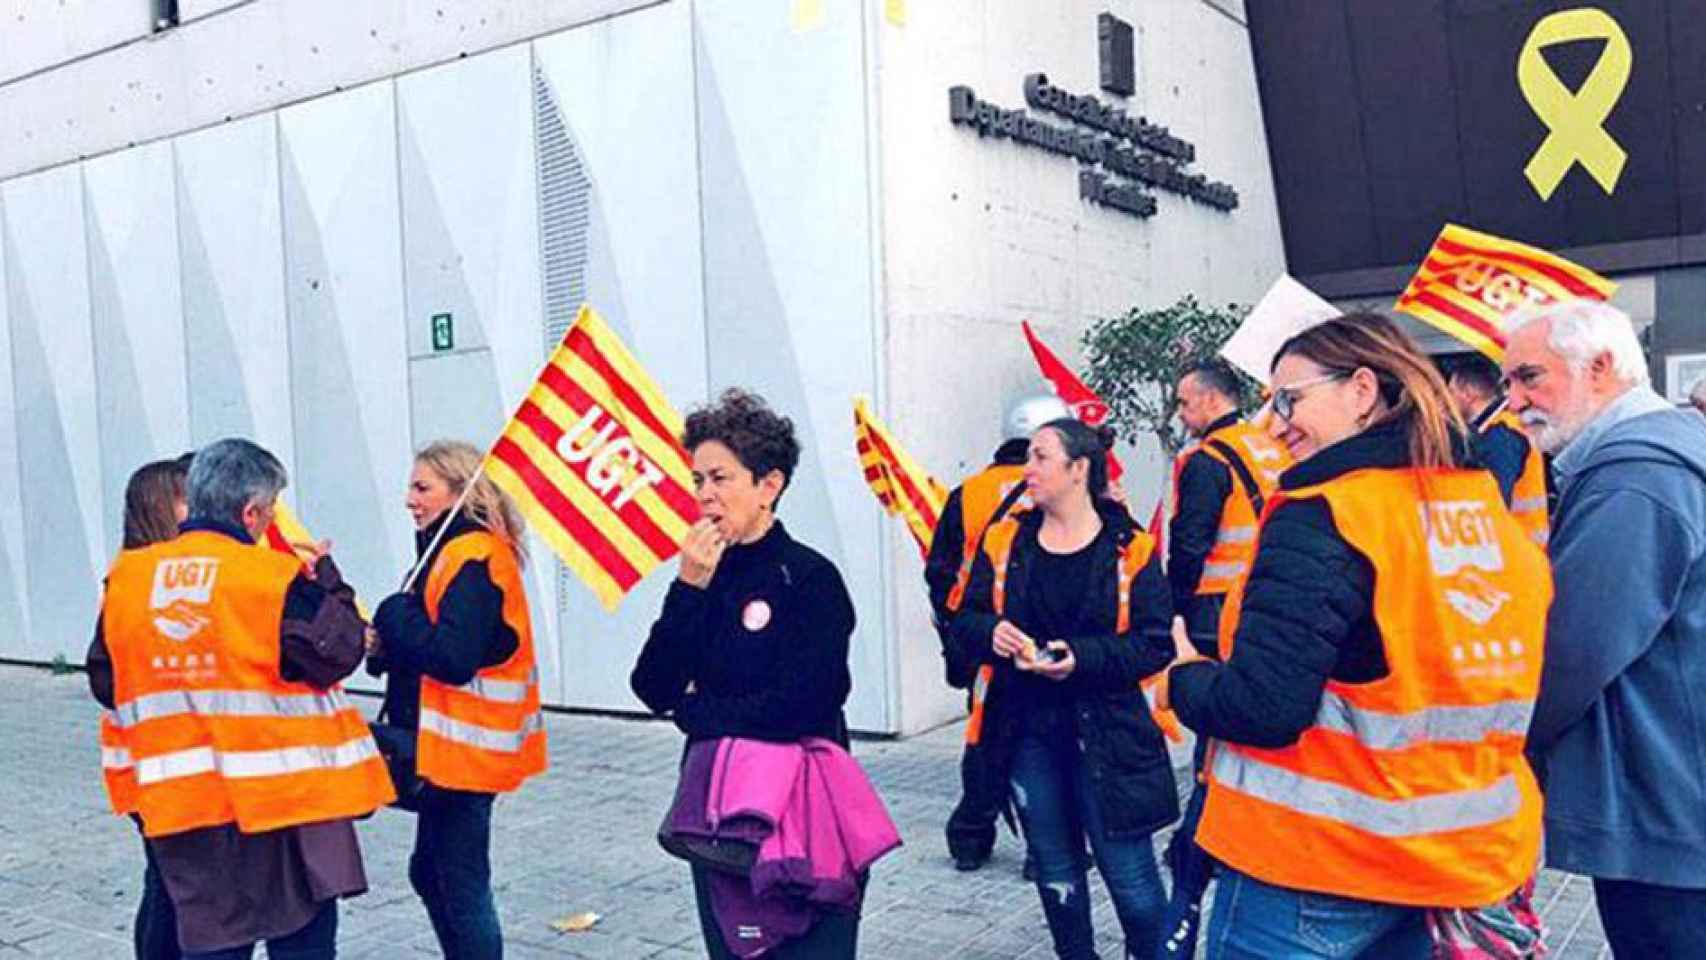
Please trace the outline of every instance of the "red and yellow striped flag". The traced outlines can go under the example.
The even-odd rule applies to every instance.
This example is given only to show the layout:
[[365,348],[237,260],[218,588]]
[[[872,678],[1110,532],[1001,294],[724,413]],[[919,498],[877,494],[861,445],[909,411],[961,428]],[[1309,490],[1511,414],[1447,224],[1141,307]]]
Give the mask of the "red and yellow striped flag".
[[485,459],[485,469],[494,482],[514,499],[531,525],[609,610],[651,570],[677,553],[690,525],[699,518],[688,457],[678,441],[684,424],[655,383],[597,313],[585,305]]
[[854,420],[857,449],[866,482],[887,512],[902,517],[922,553],[928,554],[933,533],[948,495],[948,490],[919,466],[915,460],[901,448],[871,411],[867,401],[861,397],[854,400]]
[[1502,324],[1522,307],[1570,299],[1608,300],[1618,285],[1594,272],[1544,250],[1448,223],[1442,230],[1419,269],[1396,302],[1395,308],[1446,332],[1497,361],[1502,361],[1506,340]]

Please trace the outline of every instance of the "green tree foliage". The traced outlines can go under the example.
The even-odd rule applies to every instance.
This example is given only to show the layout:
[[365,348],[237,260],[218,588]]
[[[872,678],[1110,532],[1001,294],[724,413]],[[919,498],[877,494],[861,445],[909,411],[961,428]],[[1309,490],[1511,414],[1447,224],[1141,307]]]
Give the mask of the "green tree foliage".
[[1170,307],[1148,310],[1134,308],[1122,315],[1095,320],[1082,339],[1087,370],[1086,381],[1110,406],[1109,422],[1128,443],[1147,433],[1154,435],[1170,458],[1182,448],[1186,438],[1175,417],[1177,381],[1192,364],[1214,357],[1246,316],[1249,308],[1233,304],[1220,308],[1202,305],[1189,294]]

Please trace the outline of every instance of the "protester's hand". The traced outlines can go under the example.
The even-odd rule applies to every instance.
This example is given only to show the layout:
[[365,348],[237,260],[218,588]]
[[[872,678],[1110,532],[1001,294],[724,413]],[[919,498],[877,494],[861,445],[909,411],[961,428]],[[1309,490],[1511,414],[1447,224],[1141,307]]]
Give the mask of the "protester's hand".
[[1007,620],[1000,620],[992,632],[992,650],[998,657],[1009,658],[1021,663],[1030,659],[1035,649],[1035,642],[1020,629]]
[[365,654],[369,657],[383,656],[383,645],[377,632],[372,626],[364,627],[364,642]]
[[1024,658],[1016,661],[1017,668],[1057,681],[1063,681],[1072,674],[1076,666],[1076,659],[1069,645],[1064,640],[1054,640],[1049,642],[1040,654],[1027,662]]
[[1190,641],[1184,619],[1180,616],[1175,616],[1172,621],[1171,636],[1173,643],[1175,656],[1169,668],[1187,663],[1206,659],[1197,650],[1194,644]]
[[702,518],[691,527],[682,546],[679,579],[691,586],[702,589],[708,585],[728,543],[709,519]]
[[1117,484],[1110,483],[1106,490],[1105,495],[1106,498],[1122,506],[1127,506],[1127,494],[1124,488]]
[[305,575],[310,579],[316,579],[316,569],[320,560],[328,555],[332,547],[332,542],[329,538],[316,543],[310,542],[291,542],[290,546],[295,555],[306,565]]

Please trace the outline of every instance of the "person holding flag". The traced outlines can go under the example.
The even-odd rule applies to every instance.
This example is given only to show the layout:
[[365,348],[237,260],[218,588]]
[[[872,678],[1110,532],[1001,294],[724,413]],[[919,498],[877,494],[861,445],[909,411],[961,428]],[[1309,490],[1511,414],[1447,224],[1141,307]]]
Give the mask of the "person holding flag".
[[417,566],[405,589],[385,599],[376,610],[367,666],[370,675],[387,677],[380,731],[396,730],[412,741],[418,792],[402,784],[405,803],[418,814],[408,879],[423,903],[445,956],[472,959],[502,957],[502,932],[492,893],[489,852],[494,801],[547,767],[534,641],[521,573],[525,559],[522,522],[512,501],[480,472],[481,451],[461,441],[437,441],[417,452],[404,500],[416,526]]
[[[776,513],[800,460],[800,446],[791,419],[776,413],[760,396],[735,387],[686,418],[680,444],[691,456],[692,482],[701,516],[688,531],[677,575],[630,675],[631,690],[654,713],[671,716],[690,743],[732,736],[784,743],[817,736],[847,748],[849,740],[843,709],[852,685],[848,659],[856,613],[837,567],[817,551],[793,538]],[[860,918],[856,909],[823,914],[802,937],[785,942],[774,957],[854,957]],[[706,949],[711,957],[732,957],[720,930],[707,869],[695,863],[691,872]]]
[[1120,920],[1127,956],[1151,958],[1158,944],[1164,899],[1151,836],[1178,815],[1178,797],[1164,736],[1149,710],[1139,681],[1162,668],[1171,656],[1166,637],[1174,612],[1153,539],[1134,524],[1123,507],[1105,499],[1111,431],[1092,429],[1073,417],[1044,423],[1031,437],[1023,479],[1034,508],[987,528],[959,612],[949,626],[952,659],[991,668],[986,695],[975,706],[967,738],[988,753],[991,768],[1005,770],[1038,876],[1036,886],[1057,955],[1067,959],[1096,955],[1083,850],[1086,838]]
[[[958,608],[957,586],[962,589],[989,525],[1025,509],[1023,473],[1031,435],[1046,422],[1072,415],[1064,403],[1050,394],[1023,397],[1009,407],[1003,423],[1003,441],[995,451],[990,464],[951,490],[934,532],[924,572],[936,627],[941,638],[947,684],[967,691],[970,710],[979,663],[955,660],[947,628]],[[977,870],[990,858],[996,838],[996,822],[1005,806],[1009,790],[1001,772],[987,770],[976,744],[967,742],[960,762],[961,796],[945,827],[948,850],[958,870]]]

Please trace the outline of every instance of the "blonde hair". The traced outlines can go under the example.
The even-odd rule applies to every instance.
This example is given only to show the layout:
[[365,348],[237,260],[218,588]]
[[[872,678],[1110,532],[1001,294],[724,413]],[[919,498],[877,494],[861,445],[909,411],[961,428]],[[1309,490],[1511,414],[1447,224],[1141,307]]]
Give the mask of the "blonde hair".
[[[525,525],[512,499],[496,487],[485,473],[481,473],[463,504],[461,512],[471,520],[502,540],[513,550],[520,565],[525,566],[527,557],[524,537]],[[483,457],[481,451],[466,442],[440,439],[420,449],[415,456],[415,462],[428,468],[445,482],[453,496],[459,497],[480,467]]]

